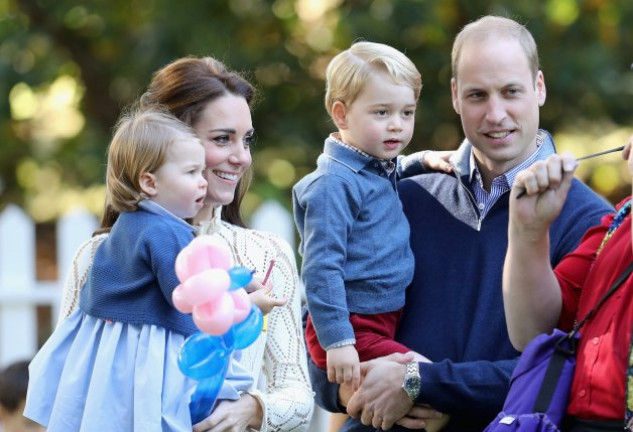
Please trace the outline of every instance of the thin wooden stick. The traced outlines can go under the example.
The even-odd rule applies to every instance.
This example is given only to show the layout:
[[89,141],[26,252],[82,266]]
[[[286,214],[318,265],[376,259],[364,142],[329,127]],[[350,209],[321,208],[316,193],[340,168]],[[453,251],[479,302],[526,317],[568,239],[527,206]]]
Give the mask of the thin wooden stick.
[[[615,152],[621,151],[623,150],[625,146],[621,146],[616,148],[615,148],[595,153],[584,156],[576,159],[578,161],[589,159],[594,157],[603,155]],[[518,199],[524,196],[527,192],[524,188],[517,196],[517,200]]]

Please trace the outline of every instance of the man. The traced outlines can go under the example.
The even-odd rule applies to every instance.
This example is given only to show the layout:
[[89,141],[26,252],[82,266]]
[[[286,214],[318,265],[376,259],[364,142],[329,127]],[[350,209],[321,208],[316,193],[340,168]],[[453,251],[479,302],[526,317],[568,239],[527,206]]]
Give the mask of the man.
[[[452,55],[452,96],[454,108],[460,116],[466,140],[451,158],[453,174],[435,171],[399,181],[399,194],[411,228],[411,245],[416,261],[415,275],[408,291],[403,315],[394,346],[394,352],[417,351],[433,362],[405,364],[387,359],[379,359],[363,364],[364,379],[358,391],[348,400],[347,411],[352,417],[341,430],[374,430],[362,424],[388,429],[397,421],[397,426],[425,427],[424,418],[433,418],[431,407],[451,417],[444,431],[480,431],[502,407],[511,374],[519,354],[511,345],[506,329],[501,289],[502,268],[507,245],[509,191],[518,171],[556,152],[551,136],[538,128],[539,110],[547,98],[543,73],[539,70],[536,43],[525,27],[507,18],[486,16],[466,26],[455,38]],[[586,230],[600,221],[601,216],[612,211],[612,207],[579,181],[574,179],[567,203],[550,230],[551,245],[549,259],[554,264],[575,247]],[[329,386],[315,368],[310,367],[318,403],[330,410],[342,409],[333,385]],[[346,389],[341,389],[340,401],[345,402]]]

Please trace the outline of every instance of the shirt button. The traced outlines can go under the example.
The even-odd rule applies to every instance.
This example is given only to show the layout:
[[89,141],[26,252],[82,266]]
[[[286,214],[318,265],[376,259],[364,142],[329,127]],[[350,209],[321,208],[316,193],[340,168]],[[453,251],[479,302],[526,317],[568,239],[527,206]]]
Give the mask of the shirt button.
[[581,397],[585,397],[586,395],[586,391],[587,390],[583,389],[579,391],[579,396]]
[[479,209],[482,210],[485,208],[485,204],[481,203],[479,203],[478,206]]
[[594,345],[597,345],[599,343],[599,339],[598,337],[594,337],[592,341]]

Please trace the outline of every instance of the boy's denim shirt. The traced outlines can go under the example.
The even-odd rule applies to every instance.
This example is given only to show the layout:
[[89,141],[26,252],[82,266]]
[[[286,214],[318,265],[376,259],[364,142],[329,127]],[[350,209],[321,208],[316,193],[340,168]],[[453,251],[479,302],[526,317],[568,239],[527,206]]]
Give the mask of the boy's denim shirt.
[[331,137],[325,140],[324,150],[317,160],[317,169],[298,182],[293,189],[294,218],[301,238],[299,251],[302,256],[302,278],[306,288],[308,307],[320,342],[324,349],[343,342],[354,341],[354,333],[349,320],[349,313],[374,314],[394,311],[404,306],[405,290],[413,276],[414,260],[409,244],[409,226],[396,191],[396,174],[388,175],[379,160],[367,157],[339,144]]

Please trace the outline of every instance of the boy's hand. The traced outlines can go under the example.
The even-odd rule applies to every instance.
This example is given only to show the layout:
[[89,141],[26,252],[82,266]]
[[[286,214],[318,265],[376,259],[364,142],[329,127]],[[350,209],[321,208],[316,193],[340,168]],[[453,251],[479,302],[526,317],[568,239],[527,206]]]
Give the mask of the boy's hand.
[[427,168],[436,171],[442,171],[448,173],[452,172],[452,168],[449,162],[449,158],[453,155],[454,151],[431,151],[429,150],[420,152],[420,163]]
[[340,347],[327,350],[327,373],[329,381],[341,384],[346,383],[351,383],[354,392],[357,390],[360,384],[360,365],[358,353],[353,345]]

